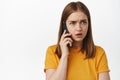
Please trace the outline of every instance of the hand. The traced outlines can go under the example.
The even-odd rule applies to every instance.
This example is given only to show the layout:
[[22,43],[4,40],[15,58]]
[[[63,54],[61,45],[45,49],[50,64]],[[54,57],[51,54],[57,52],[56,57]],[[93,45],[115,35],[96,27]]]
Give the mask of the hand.
[[72,46],[72,44],[73,40],[69,37],[67,37],[72,35],[70,33],[66,33],[66,31],[65,29],[61,37],[60,41],[59,45],[60,43],[61,53],[62,51],[62,56],[68,56],[69,54],[68,46]]

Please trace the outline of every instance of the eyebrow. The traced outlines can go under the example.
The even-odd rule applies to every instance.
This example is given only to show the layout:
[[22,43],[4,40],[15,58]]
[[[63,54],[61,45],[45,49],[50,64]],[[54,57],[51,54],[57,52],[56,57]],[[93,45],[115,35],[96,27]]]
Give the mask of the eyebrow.
[[[68,20],[68,22],[76,22],[78,20]],[[87,19],[82,19],[79,21],[87,21]]]
[[87,21],[87,19],[82,19],[84,20],[80,20],[83,21]]

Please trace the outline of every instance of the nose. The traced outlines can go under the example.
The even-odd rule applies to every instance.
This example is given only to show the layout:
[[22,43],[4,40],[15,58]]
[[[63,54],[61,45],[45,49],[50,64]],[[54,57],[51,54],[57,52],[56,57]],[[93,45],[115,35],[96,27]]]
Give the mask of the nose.
[[76,30],[81,31],[82,29],[81,25],[79,24],[76,25]]

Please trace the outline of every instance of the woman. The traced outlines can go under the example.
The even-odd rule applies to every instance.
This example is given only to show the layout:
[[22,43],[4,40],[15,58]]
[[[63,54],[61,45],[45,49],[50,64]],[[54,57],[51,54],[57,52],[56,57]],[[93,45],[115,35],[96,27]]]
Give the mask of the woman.
[[[67,5],[64,9],[61,18],[60,27],[58,37],[58,41],[57,45],[53,45],[48,47],[46,54],[45,65],[44,71],[46,72],[46,80],[110,80],[109,73],[109,71],[107,59],[105,52],[103,48],[94,44],[92,36],[91,23],[91,19],[90,14],[88,9],[83,3],[78,1],[79,2],[72,2]],[[63,29],[66,27],[68,29]]]

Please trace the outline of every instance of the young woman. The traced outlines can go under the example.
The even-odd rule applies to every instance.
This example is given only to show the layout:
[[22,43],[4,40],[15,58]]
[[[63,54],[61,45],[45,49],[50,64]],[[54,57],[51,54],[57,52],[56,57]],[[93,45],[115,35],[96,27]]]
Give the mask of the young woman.
[[[96,46],[93,41],[92,34],[91,23],[91,19],[90,14],[88,9],[83,3],[78,1],[79,2],[72,2],[67,5],[64,9],[61,18],[60,27],[58,37],[58,43],[55,45],[49,46],[46,53],[45,63],[45,67],[44,70],[46,73],[46,80],[110,80],[109,73],[109,71],[107,59],[105,52],[103,48],[99,46]],[[67,27],[66,28],[66,29],[63,28]]]

